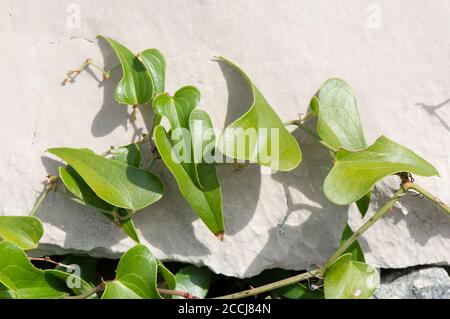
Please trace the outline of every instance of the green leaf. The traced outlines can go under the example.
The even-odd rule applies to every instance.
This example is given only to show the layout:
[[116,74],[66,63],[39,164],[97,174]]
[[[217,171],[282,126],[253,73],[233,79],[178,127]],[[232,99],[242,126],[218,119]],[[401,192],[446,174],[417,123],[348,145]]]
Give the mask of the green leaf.
[[134,211],[140,210],[157,201],[162,197],[163,191],[163,186],[160,180],[156,176],[149,172],[112,160],[110,160],[83,149],[65,148],[54,148],[48,150],[50,153],[59,157],[72,166],[81,177],[100,198],[112,205]]
[[312,109],[319,116],[317,126],[317,131],[322,140],[331,146],[338,149],[341,148],[354,151],[363,149],[367,147],[358,110],[357,111],[356,100],[350,88],[346,82],[337,78],[333,78],[328,80],[322,85],[317,94],[317,100],[313,100]]
[[39,219],[31,216],[0,216],[0,239],[13,243],[25,250],[29,249],[33,249],[37,247],[42,236],[44,231],[42,224]]
[[149,73],[143,64],[131,51],[121,44],[114,40],[103,36],[98,36],[108,42],[114,50],[122,66],[123,76],[116,88],[114,93],[114,97],[117,102],[122,104],[131,105],[146,104],[151,100],[154,94],[154,86]]
[[382,136],[371,146],[365,150],[351,153],[336,160],[334,166],[324,181],[324,193],[329,200],[340,205],[347,205],[358,200],[366,194],[371,189],[377,181],[389,175],[401,172],[408,172],[423,176],[429,176],[438,175],[437,171],[432,165],[416,154],[407,148],[396,143],[383,136]]
[[173,97],[166,94],[161,94],[153,100],[153,107],[156,114],[162,117],[166,117],[169,121],[171,129],[171,140],[175,145],[179,146],[179,156],[183,166],[193,180],[196,180],[195,164],[193,163],[192,150],[192,141],[189,129],[189,120],[191,113],[198,105],[200,98],[200,93],[197,88],[191,86],[187,86],[177,90]]
[[0,299],[14,299],[15,295],[13,291],[9,289],[5,286],[0,283]]
[[368,299],[374,294],[380,283],[380,278],[376,269],[362,262],[354,261],[351,254],[343,255],[327,268],[324,278],[324,290],[326,299]]
[[367,212],[370,205],[372,190],[371,188],[365,195],[355,202],[361,215],[362,215],[363,218]]
[[151,76],[154,84],[155,92],[155,96],[164,92],[165,88],[165,75],[166,63],[164,58],[160,51],[156,49],[148,49],[138,54],[138,56],[144,65]]
[[68,289],[52,276],[48,275],[42,270],[36,268],[31,264],[26,255],[20,248],[9,242],[2,242],[0,245],[0,283],[4,285],[14,296],[14,298],[25,299],[45,298],[50,299],[57,298],[61,298],[69,294],[65,291]]
[[174,274],[167,268],[165,266],[160,260],[158,263],[158,274],[161,275],[164,280],[165,283],[167,288],[171,290],[174,290],[176,286],[176,279]]
[[[342,255],[350,253],[352,256],[352,260],[361,262],[365,262],[365,259],[364,254],[362,250],[358,241],[356,240],[350,246]],[[353,235],[353,231],[352,230],[348,224],[346,224],[340,241],[340,245],[342,245]]]
[[114,153],[114,160],[132,166],[139,168],[139,167],[141,160],[141,151],[139,147],[136,143],[133,143],[128,145],[119,147]]
[[[203,298],[207,295],[211,281],[211,271],[205,267],[200,268],[193,266],[188,266],[183,268],[175,275],[176,279],[176,286],[175,290],[180,291],[187,292],[191,294],[196,297]],[[184,299],[183,297],[177,296],[173,296],[173,299]]]
[[96,195],[95,193],[83,179],[70,165],[66,167],[59,167],[59,175],[67,190],[71,192],[81,204],[89,206],[98,210],[109,219],[114,222],[132,239],[139,243],[139,238],[133,222],[131,218],[119,220],[113,215],[116,214],[121,217],[125,217],[128,216],[128,212],[122,208],[118,208],[106,202]]
[[285,127],[280,119],[261,93],[240,67],[222,57],[218,57],[218,60],[226,63],[239,72],[247,82],[253,94],[253,101],[248,111],[241,117],[228,126],[224,131],[219,140],[218,146],[222,153],[234,159],[243,160],[264,165],[276,170],[285,171],[289,171],[295,168],[300,164],[302,156],[298,142]]
[[84,204],[100,210],[103,212],[111,212],[111,213],[115,210],[114,206],[103,200],[95,194],[95,193],[83,179],[74,169],[74,168],[69,165],[67,167],[59,166],[59,175],[65,187],[69,191],[78,199]]
[[115,280],[107,283],[102,299],[160,299],[159,291],[158,293],[157,284],[158,260],[154,257],[146,246],[139,244],[125,253],[120,260],[117,268]]
[[224,229],[220,188],[217,188],[206,191],[199,188],[185,169],[181,162],[181,160],[175,152],[172,152],[172,144],[163,126],[159,125],[155,129],[154,133],[155,141],[158,150],[164,163],[169,169],[176,179],[179,189],[186,200],[207,226],[214,234],[220,237],[223,233]]
[[61,282],[61,286],[65,285],[72,293],[74,295],[81,295],[87,293],[95,287],[89,283],[82,278],[74,274],[64,271],[53,269],[49,269],[44,271],[47,278],[54,276],[53,277]]

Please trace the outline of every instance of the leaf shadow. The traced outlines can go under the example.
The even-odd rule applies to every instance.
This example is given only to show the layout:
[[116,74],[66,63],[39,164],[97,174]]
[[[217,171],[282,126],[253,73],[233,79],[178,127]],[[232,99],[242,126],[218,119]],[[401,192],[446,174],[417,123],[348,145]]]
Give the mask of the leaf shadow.
[[[121,126],[127,129],[128,122],[130,118],[129,111],[129,106],[123,105],[116,102],[114,98],[114,92],[116,87],[122,76],[121,68],[119,68],[111,73],[111,77],[107,80],[99,81],[97,76],[93,75],[97,80],[99,88],[103,88],[103,99],[100,109],[94,118],[91,127],[91,132],[94,137],[102,137],[107,135],[113,131],[118,127]],[[109,70],[116,66],[119,62],[114,52],[106,42],[100,39],[97,39],[99,48],[103,57],[103,65],[105,70]],[[143,133],[139,130],[134,122],[130,121],[134,131],[133,141]],[[91,69],[89,67],[90,74],[93,74]]]
[[[347,220],[348,206],[339,206],[332,203],[324,196],[322,188],[323,182],[332,165],[329,153],[316,141],[309,136],[297,129],[292,133],[301,143],[303,158],[299,167],[289,172],[277,172],[271,176],[283,186],[286,197],[287,211],[280,218],[278,225],[268,230],[268,239],[264,247],[250,265],[246,271],[249,275],[262,271],[261,265],[265,265],[265,268],[275,268],[280,267],[295,270],[310,269],[316,265],[322,264],[338,247],[341,234]],[[290,264],[286,265],[283,261],[290,259]],[[296,203],[294,198],[299,198]]]
[[[75,253],[85,253],[96,254],[104,256],[117,257],[110,249],[112,245],[105,245],[104,239],[107,238],[110,243],[118,243],[128,238],[116,225],[107,219],[104,215],[92,208],[86,207],[75,202],[62,194],[55,192],[49,194],[37,213],[37,215],[43,222],[51,225],[53,232],[61,234],[52,239],[53,243],[57,241],[62,248],[71,250]],[[59,161],[55,160],[46,156],[42,156],[41,161],[48,174],[53,175],[58,175],[58,167],[64,165]],[[56,246],[53,244],[45,244],[41,247],[52,246]],[[99,239],[102,243],[101,245],[95,239]],[[63,187],[62,183],[57,187]]]
[[[194,223],[199,219],[180,192],[175,179],[169,170],[164,165],[160,160],[156,162],[153,172],[164,182],[164,196],[157,202],[137,213],[133,218],[137,227],[144,224],[146,228],[140,228],[142,237],[154,247],[162,251],[165,255],[169,255],[173,258],[183,261],[192,261],[185,258],[192,257],[205,256],[211,253],[209,249],[197,238],[194,227]],[[218,240],[211,232],[211,240]],[[202,222],[200,227],[204,227],[207,233],[209,232]]]
[[[392,209],[393,213],[386,216],[385,218],[394,224],[405,223],[410,238],[420,245],[425,246],[432,237],[439,236],[448,239],[450,238],[450,221],[447,214],[440,208],[435,205],[430,201],[422,196],[419,196],[409,193],[400,200],[401,206],[399,207],[394,206]],[[382,194],[379,202],[385,203],[389,198],[386,194]]]
[[[259,198],[261,185],[261,177],[260,166],[251,164],[238,172],[233,165],[217,165],[217,172],[221,185],[223,196],[223,205],[225,228],[225,234],[233,235],[245,228],[252,218],[255,212]],[[248,84],[238,72],[230,67],[224,62],[217,61],[225,79],[228,92],[227,111],[225,122],[225,127],[244,114],[252,103],[252,93]]]

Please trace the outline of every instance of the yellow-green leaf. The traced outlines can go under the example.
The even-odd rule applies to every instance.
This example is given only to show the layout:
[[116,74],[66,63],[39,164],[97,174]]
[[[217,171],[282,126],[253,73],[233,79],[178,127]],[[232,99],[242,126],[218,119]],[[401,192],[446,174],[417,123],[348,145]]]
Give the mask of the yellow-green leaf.
[[44,232],[42,224],[38,218],[30,216],[0,216],[0,239],[13,243],[25,250],[29,249],[33,249],[37,247],[40,240]]
[[154,85],[149,73],[143,64],[134,53],[133,53],[123,45],[116,41],[107,37],[99,36],[109,43],[114,50],[121,64],[123,75],[115,90],[114,95],[116,101],[121,104],[132,105],[145,104],[149,102],[154,95]]
[[[155,141],[158,150],[164,163],[169,169],[175,178],[182,194],[193,209],[207,226],[215,235],[220,236],[224,230],[221,195],[220,187],[217,182],[207,186],[211,186],[211,188],[205,189],[200,188],[191,177],[182,164],[182,160],[178,156],[173,150],[172,144],[163,126],[159,125],[155,129],[154,133]],[[209,176],[203,180],[208,179],[208,183],[214,180],[214,176]]]
[[431,176],[438,175],[437,170],[429,163],[409,149],[394,142],[383,136],[376,140],[374,144],[365,150],[354,152],[350,152],[344,156],[336,159],[334,166],[324,181],[324,193],[329,200],[340,205],[347,205],[358,200],[371,190],[375,183],[381,179],[389,175],[401,172],[408,172],[423,176]]
[[112,205],[134,211],[140,210],[157,201],[162,197],[163,191],[163,186],[160,180],[156,176],[151,173],[132,166],[127,165],[114,160],[107,159],[84,149],[66,148],[54,148],[47,150],[52,154],[57,156],[69,164],[101,199]]
[[151,76],[154,84],[155,91],[154,96],[164,92],[165,88],[165,73],[166,65],[165,60],[161,52],[156,49],[148,49],[138,54],[138,56],[141,60],[144,65]]
[[219,140],[218,146],[222,153],[234,159],[243,160],[267,166],[275,170],[285,171],[289,171],[295,168],[300,164],[302,156],[298,142],[293,136],[285,127],[279,117],[269,104],[261,93],[242,69],[230,61],[222,57],[218,57],[219,61],[223,61],[239,72],[247,82],[252,92],[253,98],[252,104],[249,109],[243,116],[236,120],[225,129]]
[[2,242],[0,245],[0,283],[7,287],[13,298],[24,299],[37,299],[35,298],[50,299],[61,298],[68,295],[67,288],[61,281],[46,273],[42,270],[36,268],[31,264],[26,255],[20,248],[13,244],[8,242]]
[[363,149],[367,147],[361,122],[356,103],[356,99],[347,83],[339,78],[333,78],[326,81],[318,91],[317,98],[312,100],[312,108],[315,113],[318,113],[317,131],[322,140],[329,145],[337,149],[342,148],[353,151]]
[[157,285],[158,260],[154,257],[150,251],[146,246],[138,244],[125,253],[120,260],[117,268],[115,281],[107,282],[105,291],[102,296],[102,299],[160,299],[161,297],[158,292]]
[[380,278],[376,269],[362,262],[352,260],[352,253],[343,255],[327,268],[324,277],[324,290],[326,299],[368,299],[374,294],[380,283]]

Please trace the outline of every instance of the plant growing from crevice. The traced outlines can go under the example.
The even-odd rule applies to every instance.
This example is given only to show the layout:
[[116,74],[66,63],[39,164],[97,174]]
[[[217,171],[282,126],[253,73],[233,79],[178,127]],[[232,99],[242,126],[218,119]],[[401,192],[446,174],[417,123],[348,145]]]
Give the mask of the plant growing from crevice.
[[[141,141],[110,149],[101,156],[88,149],[60,147],[47,150],[68,164],[59,168],[59,176],[50,176],[45,187],[28,216],[0,216],[0,298],[70,298],[74,299],[97,298],[205,298],[210,284],[210,272],[190,265],[173,275],[140,241],[133,220],[134,214],[156,202],[164,196],[164,185],[153,168],[155,161],[161,160],[173,175],[183,196],[211,232],[221,240],[227,235],[223,219],[221,187],[215,170],[223,155],[235,161],[266,166],[274,170],[287,171],[295,169],[301,163],[302,155],[299,143],[285,126],[294,125],[316,138],[318,143],[329,150],[333,166],[323,184],[324,195],[332,202],[339,205],[356,204],[363,218],[368,211],[372,190],[378,181],[389,175],[398,175],[400,183],[393,196],[358,229],[354,231],[346,224],[338,249],[325,263],[316,269],[288,278],[280,274],[256,283],[256,287],[219,298],[241,298],[269,292],[276,298],[371,298],[379,283],[379,275],[375,268],[366,263],[358,238],[387,213],[401,199],[410,194],[421,194],[450,214],[450,208],[436,197],[414,182],[412,175],[434,176],[439,174],[432,165],[409,149],[381,135],[370,147],[366,142],[355,98],[349,86],[342,79],[331,79],[325,82],[312,99],[306,116],[284,123],[243,70],[232,62],[224,58],[216,58],[239,72],[246,81],[253,98],[249,110],[223,130],[217,140],[215,134],[204,135],[203,131],[211,131],[212,124],[208,114],[197,108],[200,102],[200,91],[192,86],[184,86],[173,94],[165,93],[165,59],[157,49],[150,49],[135,54],[117,41],[102,36],[111,46],[119,60],[123,75],[114,92],[116,102],[132,107],[132,121],[139,106],[153,109],[153,125]],[[100,212],[122,229],[136,244],[121,257],[114,280],[104,281],[94,276],[87,276],[89,265],[84,264],[82,274],[74,274],[71,266],[62,262],[54,269],[41,270],[32,264],[25,251],[36,248],[43,234],[43,225],[35,215],[46,196],[53,191],[64,194],[73,200]],[[69,71],[63,84],[71,82],[85,68],[93,66],[102,72],[106,81],[117,67],[107,72],[88,59],[78,70]],[[149,144],[152,155],[147,162],[140,153],[145,144]],[[315,127],[307,126],[305,122],[315,120]]]

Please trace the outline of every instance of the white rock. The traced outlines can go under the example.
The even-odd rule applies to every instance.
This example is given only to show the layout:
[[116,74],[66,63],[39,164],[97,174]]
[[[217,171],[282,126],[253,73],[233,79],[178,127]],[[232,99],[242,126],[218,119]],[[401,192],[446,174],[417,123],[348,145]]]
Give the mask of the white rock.
[[374,298],[381,299],[450,299],[450,278],[447,272],[442,268],[434,267],[432,268],[423,269],[407,272],[403,271],[389,275],[385,278],[376,293]]
[[[117,63],[108,45],[96,42],[95,35],[102,34],[115,38],[136,51],[151,47],[159,48],[168,59],[167,90],[173,92],[182,85],[190,84],[198,86],[203,95],[201,106],[209,112],[215,125],[220,129],[246,111],[247,94],[243,81],[226,67],[210,60],[215,54],[228,57],[242,66],[284,120],[295,119],[298,113],[305,112],[310,98],[327,78],[337,76],[346,79],[355,91],[369,142],[383,134],[413,149],[436,165],[442,177],[416,180],[449,203],[450,157],[448,152],[450,124],[448,61],[450,24],[441,17],[450,16],[450,2],[442,0],[429,2],[400,1],[368,6],[364,3],[320,1],[266,1],[188,0],[171,3],[163,0],[98,2],[73,0],[70,6],[60,1],[4,1],[0,2],[0,44],[2,51],[0,62],[0,92],[2,97],[0,125],[0,213],[19,215],[28,213],[42,186],[40,182],[47,173],[55,174],[59,163],[44,153],[47,148],[59,146],[86,147],[102,152],[112,145],[124,145],[142,133],[128,121],[129,109],[113,102],[113,91],[120,74],[115,74],[112,80],[99,83],[100,74],[83,72],[72,85],[60,86],[68,69],[77,67],[88,57],[109,69]],[[324,198],[320,187],[331,165],[328,154],[319,145],[302,134],[296,133],[301,141],[304,157],[302,165],[293,172],[262,176],[257,165],[235,174],[230,166],[218,168],[223,190],[226,233],[225,242],[219,242],[210,234],[181,197],[169,172],[160,165],[156,170],[167,185],[167,194],[160,202],[137,214],[135,223],[157,257],[206,265],[218,273],[241,277],[252,276],[268,268],[304,269],[323,262],[336,248],[349,208],[333,205]],[[405,216],[396,209],[367,233],[361,241],[370,262],[383,267],[407,267],[412,265],[450,262],[450,219],[424,200],[410,197],[402,205],[411,213]],[[81,207],[56,194],[51,194],[38,214],[44,221],[46,230],[42,247],[47,253],[79,252],[100,256],[118,256],[133,244],[116,227],[98,213]],[[381,205],[396,183],[380,183],[374,197],[376,206]],[[363,222],[353,206],[350,213],[351,225],[355,228]],[[151,113],[146,109],[145,123],[151,122]],[[140,118],[135,126],[143,126]]]

